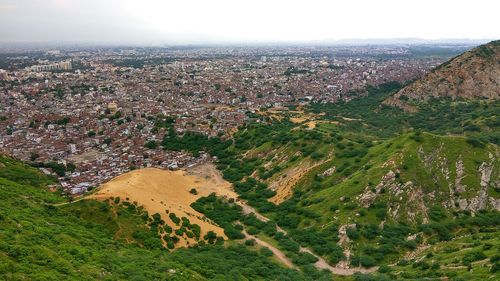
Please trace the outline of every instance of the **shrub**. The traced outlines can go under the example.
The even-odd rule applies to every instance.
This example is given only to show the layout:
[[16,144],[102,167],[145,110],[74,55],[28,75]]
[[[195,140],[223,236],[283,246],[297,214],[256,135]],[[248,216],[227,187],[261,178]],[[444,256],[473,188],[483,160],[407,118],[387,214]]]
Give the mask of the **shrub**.
[[479,139],[475,137],[468,137],[466,140],[466,142],[474,147],[480,148],[484,148],[485,146],[484,142],[483,142]]
[[355,240],[359,239],[360,235],[358,230],[355,228],[347,228],[346,233],[349,238],[353,240]]
[[254,246],[255,244],[255,240],[253,239],[247,239],[249,240],[245,240],[245,245],[250,246]]
[[181,221],[180,218],[177,217],[175,213],[173,213],[173,212],[169,214],[169,217],[172,221],[173,222],[177,225],[179,225],[180,221]]
[[260,253],[263,255],[268,257],[273,256],[273,252],[268,248],[267,247],[263,247],[260,249]]

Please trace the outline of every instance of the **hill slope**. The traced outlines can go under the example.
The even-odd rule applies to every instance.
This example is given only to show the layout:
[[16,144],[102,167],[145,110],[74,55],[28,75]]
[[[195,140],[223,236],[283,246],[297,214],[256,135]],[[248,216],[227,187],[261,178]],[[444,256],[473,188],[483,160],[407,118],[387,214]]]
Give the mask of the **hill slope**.
[[[210,230],[222,237],[226,238],[223,229],[208,220],[200,213],[191,208],[191,204],[201,197],[207,196],[214,192],[221,197],[236,198],[237,194],[232,191],[230,183],[226,182],[217,174],[217,170],[210,163],[196,167],[197,175],[189,171],[180,170],[176,171],[171,171],[152,168],[136,170],[123,174],[100,186],[98,190],[87,198],[106,200],[111,197],[136,203],[144,208],[150,214],[159,214],[168,229],[177,230],[180,223],[178,219],[189,220],[191,225],[196,225],[197,231],[196,236],[189,233],[178,235],[180,240],[175,243],[175,247],[184,247],[197,244],[199,238],[205,236]],[[162,236],[175,235],[174,233],[163,233]]]
[[294,270],[284,268],[267,256],[256,251],[252,247],[231,243],[224,245],[209,245],[169,252],[161,246],[161,241],[156,229],[146,224],[149,220],[141,208],[130,204],[113,204],[92,200],[84,200],[69,204],[59,205],[66,202],[64,198],[46,190],[46,185],[54,182],[35,169],[9,158],[0,155],[0,280],[274,280],[311,280],[320,278],[314,272],[309,276],[305,276]]
[[[268,241],[275,240],[281,248],[294,250],[289,245],[295,244],[295,250],[306,247],[337,268],[356,268],[360,265],[367,268],[377,265],[384,271],[389,264],[401,263],[402,271],[391,279],[403,279],[423,273],[436,277],[436,270],[429,272],[426,263],[434,263],[436,269],[443,265],[443,272],[450,276],[458,272],[472,278],[490,278],[498,262],[494,255],[498,242],[494,237],[499,233],[498,210],[499,206],[500,151],[497,145],[469,136],[447,136],[418,132],[398,133],[393,127],[394,137],[386,137],[377,130],[388,119],[371,116],[381,114],[376,104],[364,107],[366,114],[360,114],[361,119],[350,118],[348,111],[333,110],[320,117],[315,127],[287,122],[286,116],[280,121],[249,125],[234,135],[234,142],[222,151],[211,151],[219,157],[218,165],[227,180],[234,183],[236,192],[255,207],[262,214],[271,219],[266,225],[275,223],[289,234],[284,244],[282,235],[268,231],[262,233],[244,219],[240,219],[250,232],[265,236]],[[471,252],[482,252],[481,270],[466,274]],[[454,254],[458,259],[449,259],[447,245],[459,245],[465,250]],[[404,267],[405,263],[415,263],[423,259],[427,262],[420,268]],[[216,220],[217,213],[207,213],[200,207],[201,212]],[[475,239],[475,246],[464,243]],[[441,258],[432,260],[431,253]],[[483,240],[476,238],[478,231]],[[430,253],[424,249],[437,249]]]
[[415,109],[411,106],[413,102],[427,101],[431,98],[441,98],[448,97],[454,99],[474,99],[479,98],[496,99],[500,98],[500,40],[482,45],[462,54],[439,66],[419,80],[412,83],[398,92],[393,96],[385,101],[386,104],[397,106],[409,110]]

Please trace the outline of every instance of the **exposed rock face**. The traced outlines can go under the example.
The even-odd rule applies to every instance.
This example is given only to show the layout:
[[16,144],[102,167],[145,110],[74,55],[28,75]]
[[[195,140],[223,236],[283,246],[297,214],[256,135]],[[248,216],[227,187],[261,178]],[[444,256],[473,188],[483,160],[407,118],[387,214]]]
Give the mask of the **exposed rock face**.
[[[374,203],[376,199],[384,193],[387,192],[392,199],[390,201],[388,212],[391,217],[396,218],[401,216],[405,216],[410,220],[415,220],[418,215],[422,215],[425,222],[426,221],[427,213],[427,208],[424,202],[424,195],[423,191],[420,187],[416,186],[410,181],[404,183],[397,180],[397,175],[401,171],[397,170],[395,171],[389,170],[382,178],[380,182],[376,187],[372,188],[369,186],[365,187],[364,192],[357,196],[358,203],[365,208],[369,207]],[[406,206],[402,206],[403,198],[407,198]],[[403,208],[406,212],[402,213]]]
[[[488,208],[488,203],[497,210],[500,210],[500,200],[488,196],[488,188],[490,184],[491,180],[491,176],[494,170],[496,158],[490,152],[489,157],[490,160],[489,163],[485,162],[482,163],[477,171],[481,174],[480,183],[480,189],[478,192],[477,196],[470,199],[467,205],[464,203],[459,207],[475,212]],[[496,185],[496,182],[492,183]],[[465,206],[465,208],[462,207]]]
[[465,176],[464,169],[464,165],[462,160],[458,160],[456,163],[456,176],[454,186],[455,191],[459,193],[461,193],[465,192],[466,188],[466,186],[461,183],[462,180]]
[[343,225],[339,228],[338,235],[339,240],[337,243],[338,245],[343,246],[347,246],[351,241],[347,235],[347,229],[352,228],[356,229],[356,224],[345,224],[347,225]]
[[[500,173],[499,169],[500,151],[496,146],[488,146],[488,157],[482,160],[482,164],[472,164],[467,155],[451,153],[443,141],[433,146],[431,150],[425,151],[422,145],[417,148],[417,157],[423,170],[419,176],[426,176],[430,182],[425,186],[414,181],[407,181],[407,175],[400,176],[400,171],[397,167],[401,165],[400,161],[395,161],[384,167],[393,169],[387,169],[376,186],[370,185],[365,186],[364,190],[356,196],[357,203],[364,208],[369,208],[378,201],[383,200],[387,205],[387,216],[394,219],[406,219],[410,221],[427,223],[429,219],[429,210],[432,206],[439,205],[450,211],[457,210],[467,210],[473,213],[487,209],[493,209],[500,210],[500,198],[492,193],[492,189],[498,189],[500,185]],[[439,188],[440,186],[449,188]]]
[[415,107],[411,106],[411,101],[427,101],[430,97],[438,98],[443,97],[471,99],[478,98],[496,99],[500,98],[500,39],[480,46],[462,54],[439,66],[419,80],[402,89],[383,103],[399,107],[407,111],[416,111]]
[[334,175],[332,174],[336,171],[336,167],[334,166],[330,168],[325,171],[320,175],[323,177],[328,177],[332,175]]

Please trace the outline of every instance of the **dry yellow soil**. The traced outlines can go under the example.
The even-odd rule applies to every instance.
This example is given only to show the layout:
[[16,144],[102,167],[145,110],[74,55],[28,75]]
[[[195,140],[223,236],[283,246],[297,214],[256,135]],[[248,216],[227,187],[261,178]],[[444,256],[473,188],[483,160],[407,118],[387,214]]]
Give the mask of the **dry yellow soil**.
[[304,176],[312,169],[318,165],[311,162],[312,161],[307,160],[298,165],[293,167],[279,174],[277,178],[270,183],[269,187],[270,189],[276,191],[276,195],[268,199],[271,202],[275,204],[279,204],[292,196],[294,187],[300,180]]
[[[237,196],[230,183],[224,180],[216,169],[212,164],[203,164],[187,170],[182,170],[172,171],[153,168],[149,168],[132,171],[119,176],[104,184],[93,194],[89,197],[94,199],[103,200],[113,197],[119,197],[123,200],[129,199],[130,203],[136,201],[139,205],[144,207],[150,215],[157,213],[161,215],[162,219],[175,230],[179,228],[171,220],[167,214],[171,212],[175,213],[178,218],[187,217],[192,224],[198,224],[201,229],[201,234],[202,238],[208,231],[213,231],[219,236],[226,238],[224,234],[223,229],[207,219],[204,215],[194,210],[190,205],[199,198],[207,196],[214,192],[219,196],[224,196],[228,198],[236,198]],[[188,238],[185,234],[176,245],[176,247],[183,247],[195,244],[194,238]],[[189,193],[192,188],[196,188],[197,194]]]
[[308,118],[302,117],[293,117],[289,118],[291,122],[296,123],[302,123],[308,120]]
[[325,159],[319,162],[314,162],[307,159],[303,161],[298,165],[297,165],[285,170],[277,175],[277,177],[272,178],[269,187],[272,190],[276,191],[276,195],[267,200],[275,204],[279,204],[290,198],[292,196],[295,185],[307,174],[313,169],[321,165],[327,161],[333,156],[331,152]]

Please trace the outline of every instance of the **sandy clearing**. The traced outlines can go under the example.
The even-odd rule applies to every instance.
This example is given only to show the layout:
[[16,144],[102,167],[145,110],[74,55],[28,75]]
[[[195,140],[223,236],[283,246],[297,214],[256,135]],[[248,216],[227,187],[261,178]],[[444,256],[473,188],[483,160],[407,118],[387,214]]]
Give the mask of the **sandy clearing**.
[[291,122],[296,123],[302,123],[308,120],[307,118],[303,117],[293,117],[289,118]]
[[[123,201],[128,197],[130,202],[135,201],[146,209],[150,215],[157,213],[161,215],[163,220],[175,230],[179,228],[172,222],[166,211],[175,213],[179,218],[184,217],[188,217],[191,223],[200,225],[201,231],[201,236],[203,236],[209,231],[213,231],[219,236],[226,238],[222,229],[214,223],[209,221],[204,215],[194,210],[190,205],[199,198],[207,196],[214,192],[219,196],[223,196],[229,198],[237,198],[229,182],[224,181],[213,165],[209,164],[204,164],[193,168],[188,171],[182,170],[173,171],[151,168],[136,170],[123,174],[100,186],[96,192],[88,197],[94,199],[103,200],[113,197],[120,197]],[[195,243],[194,238],[189,238],[185,236],[176,245],[176,247],[184,247]],[[197,194],[189,193],[192,188],[197,189]]]
[[293,192],[293,188],[296,184],[309,170],[309,164],[302,164],[292,168],[288,170],[283,174],[279,174],[277,179],[272,182],[269,186],[270,189],[276,191],[276,195],[268,199],[271,202],[275,204],[280,204],[291,196]]
[[97,158],[100,154],[100,152],[94,149],[91,149],[91,150],[84,152],[80,154],[70,156],[69,159],[77,164],[88,161],[93,161],[97,159]]
[[317,122],[315,121],[310,121],[306,123],[305,123],[309,129],[313,129],[317,127],[316,126]]
[[283,173],[280,173],[275,180],[272,181],[269,186],[270,189],[276,191],[276,195],[268,199],[270,203],[279,204],[292,196],[294,187],[303,177],[313,169],[320,165],[324,163],[324,161],[319,162],[315,163],[309,160],[304,160],[302,163],[287,170]]

